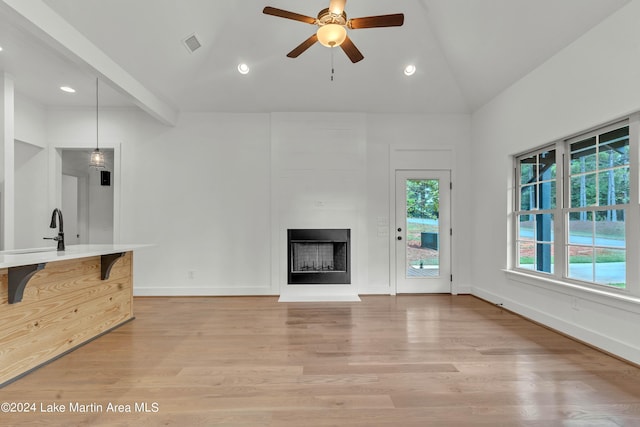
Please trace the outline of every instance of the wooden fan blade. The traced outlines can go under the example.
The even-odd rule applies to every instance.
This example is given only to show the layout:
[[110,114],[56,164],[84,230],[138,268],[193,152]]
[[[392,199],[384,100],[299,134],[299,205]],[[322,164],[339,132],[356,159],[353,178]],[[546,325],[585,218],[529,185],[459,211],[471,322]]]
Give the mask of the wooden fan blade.
[[345,53],[353,63],[361,61],[364,57],[362,54],[353,43],[349,37],[347,36],[340,46]]
[[268,6],[263,9],[263,13],[269,15],[290,19],[311,24],[315,24],[316,19],[311,17],[284,10]]
[[352,29],[358,29],[380,27],[385,27],[402,26],[404,22],[404,14],[400,13],[401,14],[395,14],[375,16],[365,17],[350,19],[347,24],[348,27]]
[[312,36],[307,39],[287,54],[287,57],[294,58],[298,57],[301,54],[314,44],[316,43],[318,39],[316,34],[313,34]]
[[346,0],[330,0],[329,9],[330,12],[335,14],[337,15],[341,15],[344,11]]

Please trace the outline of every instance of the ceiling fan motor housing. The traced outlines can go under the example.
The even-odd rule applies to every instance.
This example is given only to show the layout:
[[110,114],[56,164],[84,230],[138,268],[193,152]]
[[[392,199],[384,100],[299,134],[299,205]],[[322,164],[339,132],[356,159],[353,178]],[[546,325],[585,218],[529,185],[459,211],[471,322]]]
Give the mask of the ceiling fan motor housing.
[[317,21],[317,25],[322,26],[328,24],[335,24],[343,26],[347,25],[347,17],[346,12],[343,11],[340,15],[330,12],[329,8],[325,8],[318,13]]

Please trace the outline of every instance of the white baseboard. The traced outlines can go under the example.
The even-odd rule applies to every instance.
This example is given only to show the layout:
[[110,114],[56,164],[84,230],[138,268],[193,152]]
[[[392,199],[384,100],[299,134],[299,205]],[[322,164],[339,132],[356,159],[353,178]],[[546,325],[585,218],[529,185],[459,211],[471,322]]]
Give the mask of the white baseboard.
[[278,294],[273,292],[270,288],[256,287],[238,287],[216,288],[188,287],[138,287],[134,286],[133,295],[136,296],[264,296],[277,296]]

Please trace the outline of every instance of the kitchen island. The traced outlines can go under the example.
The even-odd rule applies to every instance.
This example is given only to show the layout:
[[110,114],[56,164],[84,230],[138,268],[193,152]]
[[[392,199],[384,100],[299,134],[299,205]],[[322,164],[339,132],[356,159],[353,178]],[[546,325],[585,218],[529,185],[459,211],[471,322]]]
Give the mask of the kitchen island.
[[58,251],[54,248],[42,248],[0,252],[0,387],[55,359],[133,319],[133,251],[147,245],[108,245],[70,245],[63,251]]

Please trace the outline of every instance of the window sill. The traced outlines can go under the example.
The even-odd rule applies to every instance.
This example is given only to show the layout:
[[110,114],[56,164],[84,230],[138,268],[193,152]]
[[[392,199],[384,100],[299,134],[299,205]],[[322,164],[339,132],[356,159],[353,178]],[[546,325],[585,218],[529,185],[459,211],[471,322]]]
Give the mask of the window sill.
[[640,313],[640,298],[617,292],[613,292],[601,289],[592,288],[574,283],[537,275],[517,270],[503,269],[508,278],[517,282],[555,292],[571,296],[577,296],[594,302],[634,313]]

